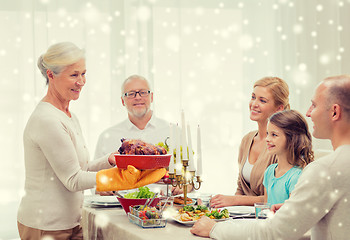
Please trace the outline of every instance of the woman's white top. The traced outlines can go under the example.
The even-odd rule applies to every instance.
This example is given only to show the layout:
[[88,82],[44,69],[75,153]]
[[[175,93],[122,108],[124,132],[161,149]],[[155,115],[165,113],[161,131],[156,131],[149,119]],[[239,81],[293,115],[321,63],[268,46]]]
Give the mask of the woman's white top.
[[[252,170],[254,166],[254,165],[249,163],[248,156],[247,159],[243,167],[242,172],[243,177],[249,184],[250,182],[250,177]],[[248,155],[249,157],[249,154]]]
[[43,230],[60,230],[69,229],[79,225],[83,200],[83,190],[93,188],[96,183],[96,171],[105,168],[111,168],[107,155],[95,161],[89,162],[89,154],[82,133],[80,125],[74,113],[70,119],[66,114],[47,102],[40,102],[28,120],[23,136],[24,146],[25,172],[25,191],[18,210],[18,221],[26,226]]

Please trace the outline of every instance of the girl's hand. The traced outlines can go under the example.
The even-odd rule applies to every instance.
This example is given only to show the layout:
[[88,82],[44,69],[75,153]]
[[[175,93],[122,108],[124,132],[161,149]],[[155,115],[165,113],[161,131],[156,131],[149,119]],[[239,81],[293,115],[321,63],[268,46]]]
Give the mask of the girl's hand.
[[214,208],[218,208],[222,207],[231,206],[232,204],[232,198],[235,196],[227,196],[219,194],[211,198],[210,205],[210,206]]
[[282,208],[283,204],[284,203],[282,203],[278,204],[272,205],[271,210],[272,211],[275,213],[276,213],[276,211],[280,209],[281,206]]

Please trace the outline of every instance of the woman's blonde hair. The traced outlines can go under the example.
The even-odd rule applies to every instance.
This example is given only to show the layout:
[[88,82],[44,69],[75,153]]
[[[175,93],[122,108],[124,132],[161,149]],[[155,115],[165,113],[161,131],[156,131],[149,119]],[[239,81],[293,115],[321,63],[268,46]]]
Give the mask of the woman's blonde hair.
[[284,133],[286,137],[286,146],[288,153],[288,160],[289,164],[300,167],[304,168],[308,164],[314,160],[314,154],[312,148],[312,138],[310,132],[309,134],[308,125],[304,117],[298,112],[294,110],[285,110],[273,114],[269,119],[270,123],[276,126],[281,129]]
[[286,109],[290,109],[289,100],[289,88],[287,83],[283,80],[277,77],[264,77],[254,83],[254,88],[257,86],[264,87],[268,88],[271,92],[276,106],[280,106],[281,105]]
[[46,85],[49,81],[47,74],[47,70],[51,70],[55,74],[59,74],[65,67],[75,63],[82,59],[85,59],[85,52],[74,44],[70,42],[62,42],[50,46],[46,52],[40,56],[38,60],[37,65],[40,70],[42,74],[46,79]]

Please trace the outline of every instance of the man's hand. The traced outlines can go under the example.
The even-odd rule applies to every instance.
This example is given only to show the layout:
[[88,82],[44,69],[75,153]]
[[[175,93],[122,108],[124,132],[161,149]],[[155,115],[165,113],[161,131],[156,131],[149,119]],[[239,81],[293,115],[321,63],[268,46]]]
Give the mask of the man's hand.
[[208,237],[209,239],[209,233],[216,223],[214,220],[209,218],[205,216],[204,216],[197,220],[193,226],[190,230],[191,233],[202,237]]

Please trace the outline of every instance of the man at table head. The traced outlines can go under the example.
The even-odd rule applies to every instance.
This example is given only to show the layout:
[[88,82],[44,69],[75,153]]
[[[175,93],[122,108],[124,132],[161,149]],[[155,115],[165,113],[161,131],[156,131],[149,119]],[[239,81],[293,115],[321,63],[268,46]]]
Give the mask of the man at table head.
[[220,239],[298,239],[311,228],[312,239],[349,239],[350,233],[350,186],[350,83],[350,75],[341,75],[324,79],[317,87],[306,115],[311,118],[313,125],[313,136],[320,139],[330,139],[333,147],[334,152],[311,163],[304,170],[290,197],[273,217],[265,220],[249,221],[229,221],[221,223],[217,223],[207,218],[203,218],[196,223],[191,230],[192,234]]
[[122,138],[129,139],[140,139],[151,144],[155,144],[165,141],[169,134],[169,123],[162,119],[156,117],[151,109],[151,104],[153,101],[153,93],[151,90],[149,82],[143,77],[138,75],[132,75],[124,81],[121,87],[121,101],[128,113],[128,118],[121,122],[103,131],[99,137],[95,153],[95,159],[103,156],[111,150],[115,151],[120,147]]
[[[168,122],[162,119],[156,117],[151,109],[151,104],[153,101],[153,93],[147,79],[139,75],[132,75],[124,81],[121,87],[121,101],[128,113],[128,118],[121,122],[103,131],[99,137],[95,153],[95,159],[105,155],[110,151],[116,151],[121,145],[121,138],[130,139],[140,139],[148,143],[155,144],[160,142],[164,142],[169,135],[170,130],[170,126]],[[148,186],[153,191],[160,192],[158,191],[166,192],[166,185],[153,184]],[[182,191],[178,188],[173,188],[172,190],[173,194],[181,193]],[[112,192],[102,192],[101,195],[112,195]]]

